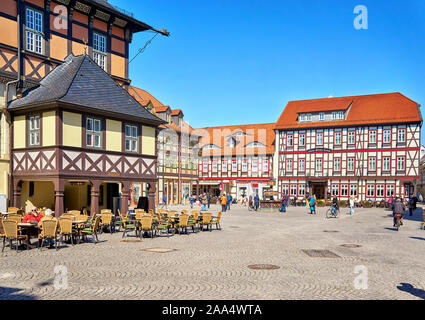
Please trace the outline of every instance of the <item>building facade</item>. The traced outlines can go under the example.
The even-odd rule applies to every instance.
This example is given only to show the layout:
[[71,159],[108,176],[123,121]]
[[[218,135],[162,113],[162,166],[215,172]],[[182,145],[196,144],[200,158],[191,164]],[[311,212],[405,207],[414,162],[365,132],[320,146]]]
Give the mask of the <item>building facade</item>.
[[262,200],[264,196],[264,192],[272,191],[275,182],[273,176],[275,135],[274,130],[274,123],[266,124],[214,127],[210,127],[196,130],[202,135],[199,146],[202,151],[202,157],[199,164],[199,178],[200,192],[205,193],[209,193],[214,196],[218,196],[223,192],[232,195],[233,198],[239,200],[244,196],[253,196],[257,193]]
[[7,109],[8,102],[29,88],[37,86],[40,81],[55,68],[63,63],[64,59],[71,54],[78,55],[86,54],[94,61],[120,85],[126,88],[130,84],[129,75],[129,46],[135,33],[150,30],[169,35],[166,31],[160,31],[134,18],[132,14],[109,4],[107,0],[1,0],[0,5],[0,70],[0,106],[1,114],[0,125],[1,129],[0,158],[0,194],[6,195],[8,200],[12,199],[11,190],[12,186],[10,152],[11,142],[10,125],[12,121]]
[[198,194],[197,190],[198,178],[198,145],[200,137],[198,133],[185,121],[183,111],[179,109],[172,109],[168,106],[164,105],[147,91],[131,86],[129,92],[139,103],[152,104],[151,112],[156,115],[165,122],[159,129],[157,145],[158,161],[158,181],[156,199],[156,204],[161,204],[164,194],[169,204],[182,204],[188,201],[189,196]]
[[[38,207],[55,208],[56,215],[60,215],[65,209],[88,210],[93,214],[104,208],[117,208],[127,213],[131,185],[141,180],[148,184],[149,196],[149,205],[153,210],[157,179],[157,167],[156,138],[158,126],[164,122],[144,108],[135,100],[93,61],[86,55],[77,56],[69,55],[63,64],[57,67],[44,78],[37,87],[26,91],[20,99],[13,100],[8,107],[12,120],[12,162],[13,206],[20,207],[26,205],[28,200]],[[115,199],[122,197],[122,204],[114,204]]]
[[420,105],[399,93],[385,94],[310,100],[289,102],[276,124],[276,148],[275,155],[278,160],[276,167],[276,174],[278,178],[277,190],[292,197],[302,197],[314,194],[320,199],[336,196],[340,199],[347,200],[352,196],[359,200],[380,200],[395,196],[406,197],[416,192],[416,185],[419,180],[419,168],[421,140],[420,133],[422,122]]

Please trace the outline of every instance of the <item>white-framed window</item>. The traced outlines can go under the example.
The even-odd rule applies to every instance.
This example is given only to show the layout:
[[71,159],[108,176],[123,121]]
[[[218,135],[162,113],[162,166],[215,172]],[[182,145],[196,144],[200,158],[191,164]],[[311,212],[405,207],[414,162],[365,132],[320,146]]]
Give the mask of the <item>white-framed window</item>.
[[338,116],[337,112],[332,112],[332,120],[337,120]]
[[357,185],[353,184],[354,185],[350,185],[350,196],[357,196]]
[[232,160],[232,171],[233,173],[237,173],[238,171],[238,164],[237,160]]
[[383,143],[386,144],[391,143],[391,130],[383,130]]
[[292,147],[293,145],[293,136],[292,134],[288,134],[287,137],[287,147]]
[[137,152],[138,150],[138,140],[139,142],[138,135],[138,130],[137,126],[133,125],[125,125],[125,151],[130,152]]
[[348,185],[346,184],[341,184],[340,189],[340,194],[341,192],[340,196],[348,196]]
[[376,171],[376,157],[369,157],[368,162],[368,171]]
[[94,118],[90,117],[86,117],[86,146],[88,147],[101,148],[102,146],[101,140],[102,136],[101,120],[99,119]]
[[202,169],[203,173],[208,173],[209,162],[207,161],[203,161],[203,164]]
[[267,159],[263,159],[262,162],[262,171],[265,172],[269,172],[269,160]]
[[387,185],[386,188],[386,197],[393,197],[395,193],[394,194],[395,190],[395,186],[393,185]]
[[300,122],[301,122],[305,121],[306,117],[306,115],[304,114],[300,114]]
[[371,130],[370,132],[369,130],[369,143],[372,144],[376,144],[376,132],[375,130]]
[[355,131],[348,131],[348,144],[350,145],[354,145],[355,143]]
[[287,184],[283,184],[282,187],[282,193],[286,195],[290,194],[289,193],[289,185]]
[[334,166],[333,171],[339,172],[340,170],[341,172],[341,158],[334,158]]
[[212,171],[213,173],[217,173],[218,171],[218,161],[212,161]]
[[369,184],[367,186],[367,197],[374,197],[375,195],[375,185]]
[[354,163],[355,159],[353,158],[347,158],[347,171],[350,172],[354,172]]
[[254,173],[258,172],[258,161],[257,159],[253,159],[252,162],[252,172],[256,172]]
[[306,121],[311,121],[312,119],[312,117],[311,113],[307,113],[309,114],[306,114]]
[[290,196],[296,196],[297,194],[297,185],[295,184],[291,184],[290,187]]
[[39,54],[43,54],[43,15],[42,13],[31,8],[26,8],[26,50],[34,52]]
[[322,121],[324,120],[324,113],[320,113],[319,116],[319,120]]
[[106,70],[106,60],[107,56],[106,51],[106,36],[102,35],[98,33],[94,32],[93,37],[93,59],[102,69]]
[[305,184],[300,184],[298,187],[298,195],[302,197],[305,196]]
[[288,172],[292,172],[293,168],[293,160],[291,159],[287,159],[286,162],[286,171]]
[[242,172],[247,172],[248,170],[248,160],[242,160]]
[[397,170],[400,171],[405,171],[405,157],[397,157]]
[[398,129],[397,136],[397,142],[400,143],[405,143],[406,141],[406,129]]
[[318,171],[322,171],[323,169],[323,159],[321,158],[317,158],[316,161],[316,165],[315,170]]
[[333,184],[332,187],[332,196],[339,196],[339,185]]
[[299,146],[305,146],[305,134],[299,134]]
[[228,164],[227,160],[223,160],[222,163],[221,171],[224,173],[227,173],[228,169]]
[[390,171],[390,157],[383,157],[382,170],[383,171],[385,172]]
[[335,139],[334,144],[337,145],[341,145],[341,132],[335,132]]
[[384,193],[385,187],[384,185],[376,185],[376,197],[384,197]]
[[38,115],[33,115],[28,118],[29,125],[28,136],[28,140],[29,146],[39,146],[40,144],[40,116]]
[[305,172],[305,159],[299,159],[298,162],[298,171],[301,172]]
[[317,132],[316,135],[316,145],[323,145],[323,133],[321,132]]
[[344,120],[344,113],[345,112],[341,111],[339,112],[338,113],[338,119],[340,120]]

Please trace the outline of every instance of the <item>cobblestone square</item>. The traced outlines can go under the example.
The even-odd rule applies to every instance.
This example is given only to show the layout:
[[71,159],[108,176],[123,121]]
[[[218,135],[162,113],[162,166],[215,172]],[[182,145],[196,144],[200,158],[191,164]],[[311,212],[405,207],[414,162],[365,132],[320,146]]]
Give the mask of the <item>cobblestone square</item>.
[[[251,212],[245,207],[237,205],[222,215],[222,230],[185,235],[163,236],[152,239],[145,238],[140,242],[122,242],[122,233],[99,235],[99,244],[61,245],[59,250],[45,249],[41,252],[37,249],[17,252],[6,248],[0,259],[0,299],[143,299],[200,299],[205,300],[230,299],[425,299],[425,274],[423,268],[425,257],[425,231],[421,230],[422,222],[422,209],[418,208],[413,217],[406,217],[399,233],[393,229],[391,212],[381,209],[358,208],[353,216],[348,215],[348,209],[342,207],[340,217],[333,219],[325,219],[326,208],[318,208],[318,215],[308,215],[307,208],[289,207],[287,213]],[[67,288],[55,289],[56,266],[64,266],[67,271]],[[367,276],[367,280],[360,283],[368,289],[358,288],[358,276]],[[209,212],[218,213],[219,206],[213,205]],[[263,268],[254,265],[269,265],[279,267]],[[315,250],[313,255],[306,254],[306,250]]]

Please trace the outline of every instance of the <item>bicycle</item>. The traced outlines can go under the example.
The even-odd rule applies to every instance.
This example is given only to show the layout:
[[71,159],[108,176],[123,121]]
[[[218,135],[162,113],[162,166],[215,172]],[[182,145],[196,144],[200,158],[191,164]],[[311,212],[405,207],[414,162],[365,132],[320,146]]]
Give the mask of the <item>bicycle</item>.
[[336,218],[337,218],[340,212],[339,208],[333,207],[332,207],[328,209],[326,213],[326,216],[328,219],[333,217]]

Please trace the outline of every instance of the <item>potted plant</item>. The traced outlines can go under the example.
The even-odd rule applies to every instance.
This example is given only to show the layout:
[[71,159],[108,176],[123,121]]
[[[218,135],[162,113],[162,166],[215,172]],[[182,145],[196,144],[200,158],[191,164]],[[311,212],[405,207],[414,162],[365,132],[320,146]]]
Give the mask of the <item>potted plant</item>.
[[347,207],[348,205],[347,201],[343,200],[342,199],[339,203],[340,207]]
[[325,206],[325,202],[322,200],[318,200],[317,202],[317,206],[320,207],[324,207]]
[[363,207],[366,208],[371,208],[372,207],[372,203],[369,201],[364,201],[363,203]]

